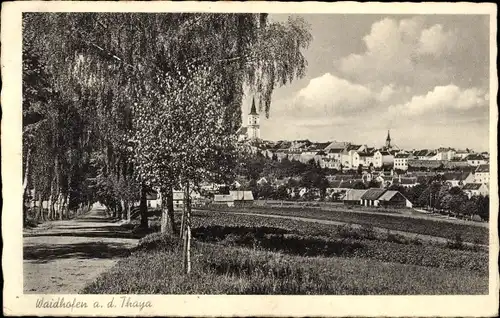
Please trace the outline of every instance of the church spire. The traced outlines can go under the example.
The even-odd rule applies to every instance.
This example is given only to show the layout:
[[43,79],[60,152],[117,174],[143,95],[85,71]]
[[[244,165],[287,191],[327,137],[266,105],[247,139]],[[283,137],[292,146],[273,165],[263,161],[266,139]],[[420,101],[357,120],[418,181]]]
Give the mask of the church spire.
[[255,104],[255,100],[253,97],[252,103],[251,110],[249,114],[250,115],[258,115],[256,109]]
[[388,132],[386,140],[386,147],[389,148],[391,147],[391,141],[390,132],[388,129]]

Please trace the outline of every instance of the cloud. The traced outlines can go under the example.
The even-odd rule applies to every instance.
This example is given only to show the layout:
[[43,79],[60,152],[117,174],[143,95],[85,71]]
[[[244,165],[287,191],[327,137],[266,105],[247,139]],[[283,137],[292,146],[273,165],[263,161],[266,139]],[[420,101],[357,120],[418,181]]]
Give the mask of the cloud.
[[347,80],[340,78],[329,73],[326,73],[319,77],[312,79],[307,86],[301,89],[296,95],[293,101],[293,111],[299,111],[303,116],[331,115],[351,113],[364,108],[368,107],[375,102],[376,98],[374,94],[369,88],[359,84],[353,83]]
[[372,25],[370,33],[362,38],[365,45],[365,51],[361,53],[353,53],[337,60],[337,67],[342,74],[350,79],[363,83],[371,83],[378,82],[383,84],[396,82],[405,85],[412,86],[415,81],[432,82],[444,80],[448,74],[442,64],[435,65],[435,60],[451,54],[456,46],[457,42],[457,35],[455,30],[447,30],[440,24],[435,24],[426,28],[424,19],[418,17],[410,19],[403,19],[399,21],[391,18],[386,18],[376,22]]
[[417,52],[422,55],[427,54],[433,55],[439,57],[442,55],[451,53],[455,46],[457,42],[457,37],[454,31],[444,31],[441,24],[437,24],[428,29],[424,29],[421,33],[420,38],[418,43]]
[[412,117],[431,114],[437,114],[446,115],[452,113],[458,114],[472,110],[487,110],[489,105],[489,96],[486,91],[474,87],[472,88],[462,89],[455,85],[451,84],[446,86],[437,86],[431,91],[424,95],[413,96],[408,102],[402,104],[392,105],[388,108],[390,115]]

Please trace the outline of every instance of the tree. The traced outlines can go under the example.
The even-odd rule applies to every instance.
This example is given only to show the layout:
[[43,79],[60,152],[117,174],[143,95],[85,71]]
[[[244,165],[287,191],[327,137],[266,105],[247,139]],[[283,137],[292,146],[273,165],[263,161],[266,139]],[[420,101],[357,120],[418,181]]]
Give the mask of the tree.
[[360,163],[357,168],[357,174],[360,175],[361,175],[363,170],[363,167]]
[[[158,188],[168,202],[172,187],[182,187],[185,191],[187,225],[186,234],[189,243],[190,191],[204,178],[212,179],[228,177],[228,173],[215,170],[215,162],[231,162],[231,156],[234,137],[241,123],[241,103],[245,85],[258,96],[259,108],[269,116],[271,96],[274,89],[305,75],[306,62],[301,50],[307,47],[312,38],[303,19],[290,18],[286,23],[267,23],[267,14],[141,14],[119,13],[55,13],[40,15],[30,13],[22,17],[29,26],[24,34],[54,75],[54,88],[60,92],[62,100],[72,103],[82,119],[84,133],[81,137],[95,136],[90,144],[103,155],[102,176],[102,196],[116,216],[120,211],[120,202],[125,197],[111,198],[110,193],[120,196],[118,191],[121,175],[130,181],[133,174],[140,187],[143,225],[147,219],[144,207],[146,187]],[[62,180],[71,180],[66,157],[54,156],[54,183],[58,197],[68,189]],[[167,226],[173,233],[173,216],[167,205],[167,213],[161,214],[172,226]],[[189,260],[185,269],[189,271]]]
[[490,203],[489,200],[489,196],[482,196],[482,195],[476,198],[477,212],[480,217],[484,220],[489,220],[489,213],[490,215],[489,207]]
[[353,185],[353,189],[366,189],[366,187],[364,183],[360,181],[358,181]]
[[416,203],[420,197],[427,187],[426,185],[422,184],[418,184],[412,187],[411,187],[405,191],[405,194],[410,202]]
[[368,188],[380,188],[380,182],[376,181],[378,180],[372,179],[368,184]]
[[461,214],[463,214],[471,218],[472,218],[472,216],[480,214],[479,213],[479,207],[477,203],[472,200],[468,200],[464,205],[460,207],[461,211]]
[[284,185],[282,185],[277,188],[275,192],[275,199],[280,200],[285,200],[289,199],[289,195],[287,189],[288,188]]

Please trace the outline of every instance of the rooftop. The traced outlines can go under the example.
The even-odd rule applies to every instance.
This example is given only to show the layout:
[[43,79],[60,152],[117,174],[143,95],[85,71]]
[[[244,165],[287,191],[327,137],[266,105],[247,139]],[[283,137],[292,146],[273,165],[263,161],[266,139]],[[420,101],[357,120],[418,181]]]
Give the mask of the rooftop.
[[251,110],[249,114],[250,115],[258,115],[257,111],[256,110],[255,104],[255,100],[253,97],[252,103]]
[[477,174],[477,172],[481,173],[485,172],[489,172],[489,165],[485,164],[481,164],[483,165],[479,165],[475,171]]
[[346,193],[344,197],[344,200],[351,201],[356,201],[361,200],[361,197],[369,190],[363,189],[349,189]]
[[367,190],[367,192],[362,195],[361,199],[366,200],[376,200],[387,190],[383,189],[375,188],[371,188]]
[[480,188],[483,184],[479,183],[468,183],[464,185],[462,189],[465,190],[479,190]]

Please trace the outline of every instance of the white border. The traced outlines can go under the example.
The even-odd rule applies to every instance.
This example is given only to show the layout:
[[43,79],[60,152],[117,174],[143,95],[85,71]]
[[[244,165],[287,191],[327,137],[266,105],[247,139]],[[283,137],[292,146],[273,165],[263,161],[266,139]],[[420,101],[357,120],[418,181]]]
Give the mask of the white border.
[[[497,150],[497,127],[498,114],[496,102],[498,87],[496,64],[497,48],[496,43],[497,22],[496,4],[455,3],[362,3],[352,2],[332,3],[310,2],[304,3],[264,2],[260,1],[250,2],[109,2],[23,1],[2,4],[2,15],[1,34],[2,46],[1,55],[3,88],[2,93],[3,117],[1,129],[2,135],[2,169],[4,208],[2,212],[2,234],[4,245],[2,260],[4,275],[4,315],[101,316],[132,315],[151,316],[155,315],[172,316],[423,316],[495,316],[498,310],[499,290],[498,268],[496,261],[498,257],[498,232],[496,227],[498,214]],[[245,12],[290,13],[423,14],[490,14],[490,139],[491,175],[490,188],[491,206],[490,235],[490,276],[489,295],[481,296],[217,296],[145,295],[133,296],[138,301],[152,301],[153,308],[140,311],[123,308],[71,310],[34,308],[37,295],[23,295],[22,272],[22,234],[21,199],[22,188],[21,139],[21,13],[30,11],[45,12]],[[105,303],[111,299],[112,295],[77,295],[78,299],[84,300],[91,304],[96,300]]]

